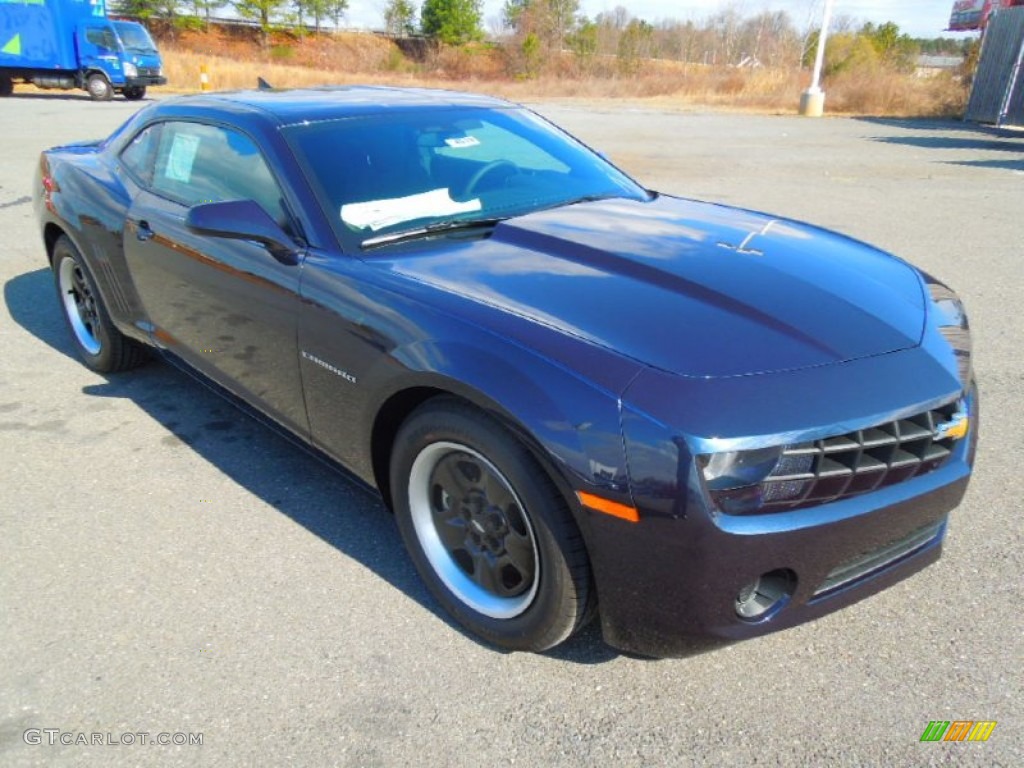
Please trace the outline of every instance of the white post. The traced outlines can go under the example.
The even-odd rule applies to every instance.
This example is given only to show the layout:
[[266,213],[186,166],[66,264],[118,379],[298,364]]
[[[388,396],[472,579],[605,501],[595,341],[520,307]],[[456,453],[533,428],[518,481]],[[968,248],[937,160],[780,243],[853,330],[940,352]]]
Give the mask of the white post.
[[825,0],[821,31],[819,37],[811,85],[801,96],[800,107],[800,114],[805,116],[818,117],[823,115],[825,94],[820,87],[820,81],[829,26],[831,18],[833,0]]

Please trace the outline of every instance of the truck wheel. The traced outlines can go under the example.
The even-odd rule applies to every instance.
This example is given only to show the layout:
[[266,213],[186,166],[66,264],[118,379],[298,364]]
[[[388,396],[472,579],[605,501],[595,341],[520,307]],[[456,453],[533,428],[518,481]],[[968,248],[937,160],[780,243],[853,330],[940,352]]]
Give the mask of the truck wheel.
[[144,98],[146,93],[146,86],[135,86],[133,87],[126,87],[122,92],[126,100],[140,100]]
[[0,75],[0,97],[5,97],[10,96],[13,92],[13,80],[8,76],[4,75]]
[[94,73],[88,77],[86,84],[89,95],[95,101],[109,101],[113,96],[114,92],[112,86],[103,74]]

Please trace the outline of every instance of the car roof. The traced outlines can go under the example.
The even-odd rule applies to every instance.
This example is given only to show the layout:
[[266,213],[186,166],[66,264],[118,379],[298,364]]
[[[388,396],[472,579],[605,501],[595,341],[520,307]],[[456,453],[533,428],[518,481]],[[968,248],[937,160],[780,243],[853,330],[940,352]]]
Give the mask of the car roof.
[[425,108],[453,107],[502,108],[512,106],[509,102],[482,95],[437,89],[384,87],[359,85],[288,89],[272,89],[220,92],[192,95],[167,100],[163,103],[168,106],[192,108],[204,111],[211,110],[246,111],[252,113],[260,113],[280,125],[343,118],[348,116],[377,114],[394,110],[413,110]]

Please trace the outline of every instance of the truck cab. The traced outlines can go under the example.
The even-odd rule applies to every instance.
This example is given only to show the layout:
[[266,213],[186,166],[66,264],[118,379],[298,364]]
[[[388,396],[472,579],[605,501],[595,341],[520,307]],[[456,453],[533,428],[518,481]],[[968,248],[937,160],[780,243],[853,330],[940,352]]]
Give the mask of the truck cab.
[[84,78],[85,86],[92,98],[99,100],[109,99],[116,92],[122,93],[128,100],[143,99],[148,85],[161,85],[167,82],[162,73],[162,63],[156,46],[146,28],[135,22],[99,18],[80,23],[76,31],[76,44],[79,66],[87,73]]

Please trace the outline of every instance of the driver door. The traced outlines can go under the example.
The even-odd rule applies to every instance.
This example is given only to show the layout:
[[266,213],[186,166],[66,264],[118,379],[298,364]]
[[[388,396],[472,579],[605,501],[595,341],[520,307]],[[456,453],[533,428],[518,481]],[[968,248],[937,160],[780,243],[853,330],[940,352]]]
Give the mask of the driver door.
[[126,263],[152,327],[153,339],[159,346],[301,435],[309,436],[298,365],[296,334],[301,266],[279,262],[259,243],[197,235],[183,224],[190,205],[234,199],[254,199],[287,230],[292,226],[279,185],[259,147],[247,135],[224,126],[188,121],[170,121],[149,126],[124,151],[121,158],[129,170],[137,154],[141,168],[134,173],[141,185],[128,212],[123,234]]

